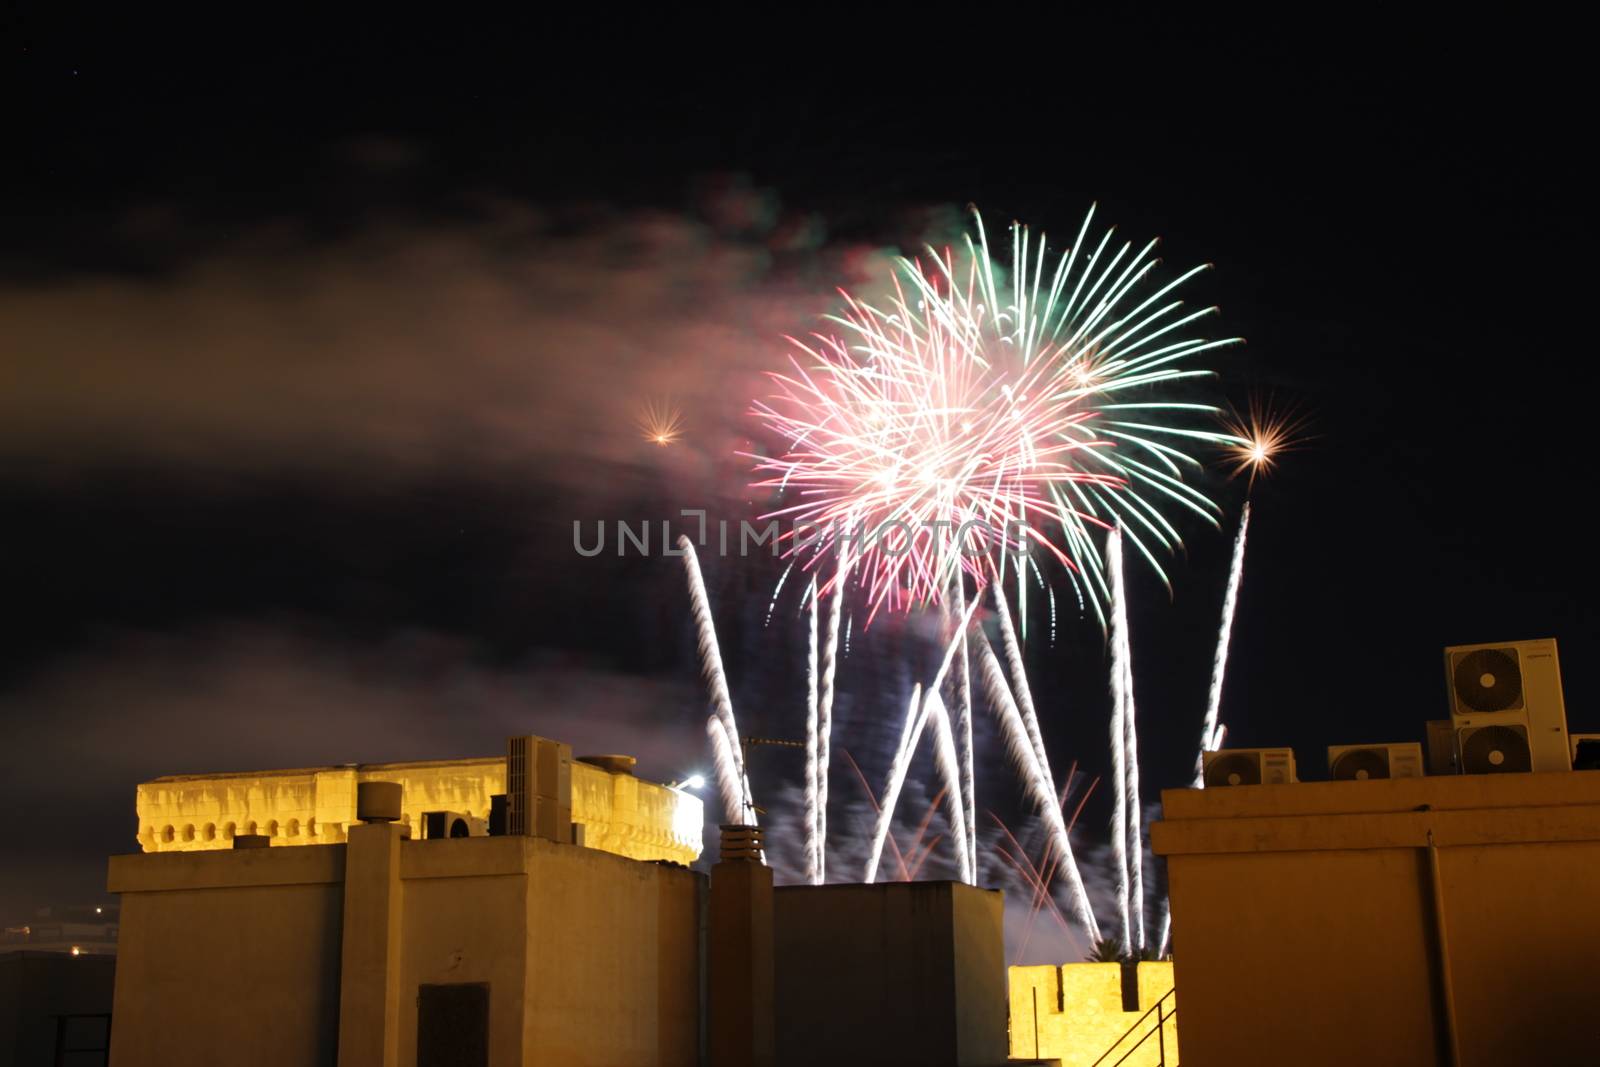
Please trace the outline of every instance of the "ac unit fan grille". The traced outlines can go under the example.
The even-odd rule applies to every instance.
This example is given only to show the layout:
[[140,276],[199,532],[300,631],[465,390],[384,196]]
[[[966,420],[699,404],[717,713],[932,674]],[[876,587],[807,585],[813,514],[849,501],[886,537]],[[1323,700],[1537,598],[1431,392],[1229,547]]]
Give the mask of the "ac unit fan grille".
[[1516,651],[1510,648],[1477,649],[1461,656],[1456,662],[1453,674],[1454,689],[1459,702],[1475,712],[1490,713],[1519,709],[1522,705],[1522,677]]
[[1339,755],[1331,768],[1332,778],[1337,781],[1375,779],[1385,779],[1390,777],[1389,761],[1384,753],[1371,748],[1361,748],[1347,751]]
[[1210,786],[1224,786],[1261,784],[1260,764],[1258,756],[1252,753],[1223,754],[1212,760],[1205,770],[1205,785]]
[[1519,772],[1531,771],[1531,754],[1526,733],[1508,726],[1489,726],[1473,730],[1461,740],[1461,760],[1464,771],[1469,774]]

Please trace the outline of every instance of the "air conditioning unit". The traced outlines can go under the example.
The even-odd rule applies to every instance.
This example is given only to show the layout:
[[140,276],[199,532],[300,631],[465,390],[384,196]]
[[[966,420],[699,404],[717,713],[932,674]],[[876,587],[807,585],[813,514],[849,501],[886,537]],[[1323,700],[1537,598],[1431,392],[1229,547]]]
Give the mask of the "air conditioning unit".
[[1458,765],[1463,774],[1569,770],[1572,766],[1555,640],[1549,639],[1450,647],[1445,649],[1446,678]]
[[1328,763],[1331,779],[1337,781],[1414,777],[1424,776],[1424,759],[1421,745],[1413,742],[1369,745],[1337,745],[1328,747]]
[[422,839],[457,838],[461,837],[484,836],[487,832],[487,826],[483,820],[462,812],[446,811],[428,811],[421,814]]
[[509,738],[506,771],[507,791],[506,832],[510,835],[533,836],[564,844],[572,843],[571,814],[571,749],[569,745],[534,736]]
[[1600,734],[1571,734],[1570,739],[1572,750],[1572,769],[1577,770],[1600,770]]
[[1225,749],[1207,752],[1203,756],[1203,782],[1206,787],[1221,786],[1288,784],[1297,781],[1293,750],[1286,748],[1264,749]]
[[1454,723],[1450,718],[1442,720],[1430,720],[1425,723],[1426,735],[1427,775],[1447,775],[1460,773],[1455,745],[1456,741]]

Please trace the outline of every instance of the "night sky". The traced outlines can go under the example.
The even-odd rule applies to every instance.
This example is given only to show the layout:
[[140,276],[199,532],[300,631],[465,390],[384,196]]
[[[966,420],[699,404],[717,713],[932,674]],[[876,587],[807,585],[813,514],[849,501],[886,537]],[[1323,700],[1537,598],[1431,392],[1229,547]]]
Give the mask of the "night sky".
[[[677,560],[576,556],[571,522],[672,519],[689,506],[738,522],[759,505],[745,487],[759,379],[844,285],[878,278],[890,254],[956,235],[966,203],[1069,240],[1090,202],[1129,239],[1161,236],[1167,272],[1214,262],[1187,297],[1223,307],[1212,332],[1249,341],[1211,359],[1230,402],[1266,395],[1307,414],[1310,438],[1252,493],[1252,537],[1223,712],[1234,745],[1295,745],[1303,778],[1323,776],[1326,744],[1423,739],[1423,721],[1446,714],[1439,649],[1453,643],[1552,636],[1560,641],[1570,727],[1598,732],[1590,569],[1587,269],[1586,119],[1561,27],[1294,26],[1027,18],[880,28],[787,8],[778,27],[749,11],[702,26],[664,15],[442,25],[123,25],[21,8],[6,27],[0,252],[0,729],[0,806],[12,819],[0,850],[0,919],[100,892],[106,853],[134,850],[134,784],[162,774],[488,754],[518,731],[640,756],[643,775],[668,780],[702,767],[704,701]],[[1134,567],[1133,648],[1149,801],[1192,765],[1242,480],[1202,479],[1224,508],[1223,530],[1189,522],[1170,597],[1146,568]],[[793,738],[803,731],[802,630],[792,589],[764,621],[779,567],[768,558],[705,563],[744,732]],[[1028,654],[1054,760],[1105,771],[1105,665],[1100,635],[1061,584],[1056,641],[1036,598]],[[880,780],[909,686],[929,669],[924,628],[892,620],[852,634],[835,741]],[[780,836],[801,763],[785,750],[751,758]],[[1015,818],[1020,795],[985,727],[980,804]],[[641,440],[633,418],[663,396],[684,409],[685,440],[664,450]],[[833,795],[857,804],[860,789],[840,771]]]

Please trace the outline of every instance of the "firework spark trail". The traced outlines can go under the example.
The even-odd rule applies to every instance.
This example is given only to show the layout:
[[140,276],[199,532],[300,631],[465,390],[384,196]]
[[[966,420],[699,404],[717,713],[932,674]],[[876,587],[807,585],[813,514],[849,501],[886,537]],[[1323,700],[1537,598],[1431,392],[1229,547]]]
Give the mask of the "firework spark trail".
[[944,782],[947,805],[947,819],[951,828],[952,844],[957,852],[959,880],[968,884],[975,884],[966,828],[966,812],[962,794],[962,771],[948,712],[937,690],[929,690],[926,701],[926,715],[933,728],[934,751],[936,766]]
[[1117,536],[1115,545],[1109,550],[1109,566],[1111,585],[1113,663],[1112,670],[1121,676],[1121,723],[1123,731],[1121,742],[1125,749],[1123,767],[1127,782],[1123,791],[1127,819],[1130,911],[1133,922],[1133,936],[1131,942],[1125,937],[1124,946],[1142,954],[1145,944],[1142,819],[1136,719],[1124,569],[1121,557],[1121,539]]
[[1242,576],[1250,511],[1250,504],[1245,502],[1234,544],[1223,606],[1221,623],[1213,666],[1205,718],[1201,733],[1200,751],[1197,755],[1193,785],[1197,788],[1204,788],[1204,753],[1215,748],[1218,740],[1220,705],[1231,633]]
[[919,741],[928,716],[929,697],[938,693],[947,676],[960,641],[961,633],[967,628],[979,602],[974,600],[958,623],[957,631],[946,646],[940,665],[927,689],[921,690],[920,685],[914,688],[913,699],[902,734],[901,745],[892,764],[886,786],[863,881],[869,883],[874,880],[883,847],[914,751]]
[[905,778],[905,769],[919,740],[923,725],[921,685],[914,684],[899,745],[896,751],[883,797],[877,812],[871,846],[863,878],[864,883],[874,883],[885,841],[888,837],[896,803]]
[[[956,716],[956,727],[960,761],[962,795],[965,824],[965,838],[968,848],[967,864],[975,880],[978,867],[975,792],[973,725],[970,674],[970,661],[967,629],[960,630],[960,645],[954,662],[957,703]],[[966,615],[965,593],[962,575],[958,572],[956,576],[956,613],[959,618]]]
[[1044,817],[1063,867],[1071,897],[1071,906],[1075,920],[1089,936],[1091,943],[1100,940],[1100,932],[1074,854],[1060,804],[1053,785],[1038,763],[1026,728],[998,661],[988,641],[979,634],[974,636],[979,662],[979,675],[1000,723],[1008,754],[1021,771],[1025,788]]
[[806,765],[805,800],[806,832],[805,836],[807,877],[809,884],[821,884],[819,827],[818,820],[818,612],[816,584],[814,580],[809,587],[807,685]]
[[1044,779],[1054,781],[1027,679],[1019,644],[1010,616],[1009,607],[1000,581],[992,584],[1003,645],[1011,677],[1011,686]]
[[[1122,670],[1118,647],[1118,614],[1113,603],[1110,636],[1112,659],[1110,672],[1111,716],[1109,735],[1113,782],[1113,803],[1111,845],[1123,945],[1125,949],[1132,945],[1132,926],[1129,875],[1127,782],[1126,761],[1125,693],[1126,677]],[[1107,559],[1113,589],[1120,588],[1119,574],[1122,560],[1119,528],[1113,529],[1108,538]]]
[[738,749],[729,744],[728,733],[716,715],[712,714],[707,719],[706,728],[712,750],[713,764],[725,810],[725,817],[732,818],[737,813],[743,819],[742,804],[737,801],[740,778],[737,753]]
[[842,607],[849,564],[841,553],[832,587],[825,641],[822,656],[818,703],[817,816],[817,857],[818,885],[826,879],[827,811],[831,758],[832,709],[836,690],[837,655]]
[[687,536],[679,536],[677,543],[684,561],[702,664],[702,671],[709,688],[713,706],[713,720],[721,729],[720,746],[714,733],[713,744],[719,791],[727,818],[736,818],[741,825],[756,825],[756,818],[729,691],[724,671],[707,592],[693,544]]
[[[799,501],[767,513],[821,533],[815,540],[785,534],[791,555],[816,559],[838,549],[844,531],[864,529],[875,536],[855,561],[872,612],[943,599],[953,569],[964,569],[981,588],[996,574],[1004,554],[1035,544],[1061,564],[1102,622],[1105,581],[1091,531],[1117,524],[1140,554],[1161,573],[1155,552],[1178,548],[1180,535],[1163,512],[1170,504],[1215,521],[1216,505],[1184,479],[1201,464],[1189,451],[1202,444],[1234,444],[1236,435],[1186,427],[1186,421],[1217,413],[1209,404],[1178,402],[1163,390],[1210,373],[1184,362],[1237,340],[1208,341],[1191,333],[1215,308],[1186,311],[1174,291],[1206,267],[1197,267],[1161,285],[1152,281],[1155,245],[1112,244],[1110,232],[1091,240],[1092,208],[1072,245],[1049,265],[1044,241],[1016,223],[1011,228],[1012,262],[1004,273],[992,257],[980,216],[961,252],[929,250],[926,258],[897,260],[890,299],[879,308],[844,293],[847,311],[808,343],[796,339],[789,371],[773,375],[775,394],[755,404],[755,415],[787,442],[783,452],[754,458],[765,477],[756,486],[797,493]],[[977,556],[957,551],[973,529],[992,541]],[[882,534],[893,527],[909,533],[897,541]]]

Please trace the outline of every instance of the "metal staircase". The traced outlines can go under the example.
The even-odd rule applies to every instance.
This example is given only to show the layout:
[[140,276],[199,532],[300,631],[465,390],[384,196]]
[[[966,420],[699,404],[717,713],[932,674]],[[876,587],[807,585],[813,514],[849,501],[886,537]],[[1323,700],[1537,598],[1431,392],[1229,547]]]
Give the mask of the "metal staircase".
[[[1176,1060],[1168,1062],[1165,1035],[1166,1024],[1176,1017],[1175,988],[1170,989],[1134,1022],[1094,1063],[1091,1067],[1118,1067],[1153,1038],[1156,1042],[1157,1060],[1158,1067],[1177,1067]],[[1139,1033],[1141,1028],[1148,1027],[1143,1033]],[[1121,1055],[1112,1058],[1121,1049]]]

